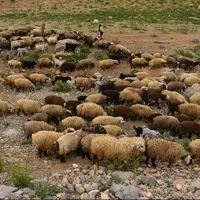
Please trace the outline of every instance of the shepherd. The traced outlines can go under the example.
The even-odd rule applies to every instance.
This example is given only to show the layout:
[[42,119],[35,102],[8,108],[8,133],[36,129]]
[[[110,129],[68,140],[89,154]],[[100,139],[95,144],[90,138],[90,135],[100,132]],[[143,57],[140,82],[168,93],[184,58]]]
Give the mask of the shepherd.
[[102,39],[102,35],[103,37],[104,30],[101,24],[99,24],[98,32],[98,36],[100,39],[101,41]]

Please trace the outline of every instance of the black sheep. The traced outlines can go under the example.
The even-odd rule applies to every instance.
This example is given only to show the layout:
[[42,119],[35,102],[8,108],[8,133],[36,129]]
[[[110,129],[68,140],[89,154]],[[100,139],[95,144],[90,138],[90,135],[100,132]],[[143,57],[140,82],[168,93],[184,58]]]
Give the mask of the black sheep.
[[102,94],[106,96],[107,96],[107,101],[106,99],[107,103],[115,103],[113,102],[118,103],[119,99],[119,92],[116,90],[109,89],[107,90],[102,91]]
[[22,63],[22,67],[26,69],[34,69],[37,64],[35,61],[27,60],[22,60],[21,63]]
[[67,71],[70,71],[71,72],[75,70],[76,69],[76,65],[73,63],[69,62],[65,61],[67,62],[62,63],[60,67],[60,71],[64,73]]
[[66,83],[67,81],[71,81],[73,79],[71,77],[67,76],[68,77],[60,76],[56,76],[54,80],[52,82],[53,86],[57,81],[63,81],[61,82]]
[[110,82],[103,84],[99,86],[99,92],[101,92],[105,90],[114,90],[115,88],[115,86],[113,82]]
[[120,73],[119,77],[120,79],[124,79],[130,77],[136,77],[136,75],[132,74],[134,75],[123,74],[125,73]]
[[77,97],[78,100],[82,102],[86,100],[85,99],[88,97],[84,95],[80,95],[82,96]]

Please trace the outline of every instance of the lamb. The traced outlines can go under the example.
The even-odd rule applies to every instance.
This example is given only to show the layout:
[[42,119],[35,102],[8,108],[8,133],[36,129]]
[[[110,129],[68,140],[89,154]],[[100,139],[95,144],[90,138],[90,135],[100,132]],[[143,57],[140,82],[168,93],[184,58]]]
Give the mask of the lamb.
[[145,138],[155,138],[160,136],[160,133],[158,131],[152,130],[144,126],[140,127],[137,127],[133,126],[134,129],[136,133],[136,137],[137,136]]
[[80,129],[86,127],[87,127],[87,125],[83,118],[75,116],[71,117],[68,117],[62,120],[62,125],[65,129],[68,128]]
[[101,60],[100,63],[100,69],[102,70],[109,69],[107,68],[113,69],[113,66],[117,64],[118,64],[120,63],[116,60],[110,59],[104,59],[106,60]]
[[190,103],[196,104],[200,105],[200,93],[199,93],[192,95],[189,100],[190,100]]
[[178,92],[185,91],[186,87],[186,85],[182,82],[177,81],[173,81],[167,84],[167,89],[170,91],[174,91]]
[[152,60],[153,59],[153,55],[152,55],[148,53],[143,53],[141,56],[141,58],[143,58],[148,61]]
[[196,122],[192,121],[184,121],[182,122],[177,126],[176,131],[176,135],[180,136],[179,137],[179,138],[183,138],[184,135],[188,133],[189,133],[189,138],[191,138],[192,134],[196,134],[199,135],[200,133],[200,124]]
[[45,75],[43,74],[33,73],[35,74],[31,74],[30,77],[29,77],[32,82],[36,84],[38,82],[42,85],[44,85],[47,81],[51,81],[51,79]]
[[38,64],[39,68],[44,68],[42,67],[50,68],[54,66],[53,61],[48,58],[42,58],[38,59]]
[[191,141],[188,146],[188,150],[190,153],[192,158],[195,158],[200,159],[200,139],[196,139],[192,141]]
[[180,122],[185,121],[191,121],[195,120],[191,117],[187,115],[183,114],[178,114],[173,117],[176,117]]
[[57,35],[53,36],[51,36],[47,38],[48,44],[52,45],[50,44],[56,44],[58,40],[59,36]]
[[148,164],[149,157],[151,159],[153,167],[156,167],[156,160],[159,160],[164,162],[168,162],[168,167],[169,167],[174,163],[181,158],[184,158],[188,156],[188,154],[184,149],[182,145],[178,143],[169,141],[162,139],[149,139],[148,141],[147,139],[146,150],[146,164]]
[[153,81],[149,83],[148,86],[150,88],[158,89],[162,90],[166,89],[166,85],[163,83],[157,81]]
[[92,125],[116,125],[122,123],[124,123],[123,117],[119,117],[105,116],[97,116],[99,117],[95,117],[92,121]]
[[77,70],[78,69],[84,70],[89,68],[90,69],[94,67],[94,65],[93,61],[92,61],[89,59],[83,59],[81,60],[80,60],[77,66]]
[[43,121],[48,123],[52,122],[51,121],[55,123],[55,125],[59,126],[57,125],[59,125],[59,121],[57,117],[52,116],[46,113],[40,112],[42,113],[36,113],[29,118],[28,121]]
[[131,61],[131,66],[135,68],[137,67],[141,67],[139,68],[144,67],[148,65],[148,62],[143,58],[133,58]]
[[16,87],[17,91],[20,89],[22,89],[24,92],[25,89],[29,89],[31,91],[35,89],[35,87],[33,83],[29,80],[25,78],[17,78],[15,81],[14,86]]
[[132,104],[131,109],[135,115],[139,118],[143,118],[150,119],[150,120],[156,116],[160,114],[158,113],[154,110],[148,106],[144,105],[136,104],[134,105],[133,106]]
[[127,133],[125,133],[125,131],[118,126],[114,125],[104,125],[103,127],[106,131],[107,134],[117,137],[121,135],[127,135]]
[[178,108],[180,114],[185,114],[191,117],[196,118],[200,116],[200,105],[189,103],[186,103],[179,105]]
[[150,62],[149,60],[149,64],[150,68],[157,68],[164,67],[166,65],[167,61],[161,58],[156,58],[152,59]]
[[30,113],[32,114],[41,112],[41,106],[39,102],[34,100],[26,99],[21,99],[16,102],[16,103],[18,107],[18,110],[17,115],[19,115],[21,111],[25,114],[23,115],[28,115],[26,114]]
[[98,93],[94,94],[92,94],[88,96],[85,100],[87,102],[92,102],[98,104],[104,104],[106,102],[106,98],[107,98],[105,95]]
[[40,131],[46,130],[47,131],[56,131],[56,128],[55,127],[50,125],[45,122],[41,121],[32,121],[24,123],[23,128],[25,134],[28,140],[32,135],[32,134],[37,132]]
[[90,89],[94,87],[94,83],[93,82],[90,78],[83,77],[79,77],[75,79],[75,85],[77,89],[82,91],[86,89]]
[[129,101],[127,102],[132,102],[133,104],[137,103],[141,103],[142,102],[142,98],[141,97],[137,92],[133,92],[129,90],[125,89],[124,90],[120,92],[120,94],[119,98],[122,100]]
[[154,118],[153,121],[153,125],[154,129],[159,130],[170,130],[172,134],[174,134],[176,130],[177,127],[180,123],[178,119],[172,116],[158,116]]
[[41,107],[41,111],[57,117],[60,117],[62,119],[67,118],[65,117],[71,116],[71,111],[68,110],[59,105],[49,104],[47,104]]
[[88,134],[88,133],[81,130],[77,130],[77,131],[70,133],[66,134],[54,141],[54,145],[57,151],[60,158],[61,162],[65,162],[65,155],[66,155],[71,152],[77,150],[80,146],[80,142],[82,138]]
[[[104,159],[113,160],[117,158],[119,160],[123,161],[132,159],[137,157],[145,153],[145,142],[143,138],[125,137],[118,139],[116,137],[109,135],[103,135],[93,138],[92,137],[90,152],[94,155],[93,158],[93,164],[95,164],[99,165],[100,160]],[[106,148],[109,147],[109,150]]]
[[5,121],[5,115],[7,115],[9,113],[13,113],[15,109],[12,105],[5,101],[0,100],[0,115],[1,113]]
[[22,67],[22,63],[16,60],[9,60],[8,62],[8,66],[11,68],[21,68]]
[[184,82],[186,85],[187,86],[191,86],[196,83],[200,84],[200,78],[196,76],[191,76],[187,78],[184,80]]
[[132,120],[136,119],[137,116],[136,115],[132,110],[130,107],[123,105],[116,105],[115,107],[114,105],[113,113],[114,111],[114,116],[120,116],[127,120],[130,120],[128,119]]
[[48,50],[48,44],[46,43],[38,43],[40,44],[35,44],[35,47],[36,51],[40,52],[44,52]]
[[32,144],[36,147],[38,151],[39,157],[42,157],[42,153],[45,153],[43,154],[47,155],[47,153],[53,153],[55,152],[54,145],[54,141],[55,141],[60,137],[64,135],[64,133],[63,132],[47,131],[40,131],[32,135]]
[[177,80],[177,76],[173,73],[175,72],[170,72],[166,71],[168,72],[163,72],[162,75],[166,77],[165,81],[167,82],[176,81]]
[[80,104],[76,107],[77,115],[78,115],[88,118],[94,118],[98,116],[105,115],[107,115],[104,110],[101,106],[91,102],[87,102],[85,103]]
[[108,103],[112,103],[116,102],[117,103],[119,99],[119,92],[116,90],[109,89],[107,90],[103,90],[102,93],[104,95],[108,98],[106,100],[107,102]]
[[61,66],[64,62],[64,60],[61,60],[57,59],[55,54],[52,55],[52,59],[53,61],[55,66],[58,67],[56,66],[60,67],[61,67]]
[[65,105],[66,101],[61,97],[54,95],[48,95],[50,96],[46,96],[45,99],[45,104],[53,104],[58,105],[64,107],[65,107]]

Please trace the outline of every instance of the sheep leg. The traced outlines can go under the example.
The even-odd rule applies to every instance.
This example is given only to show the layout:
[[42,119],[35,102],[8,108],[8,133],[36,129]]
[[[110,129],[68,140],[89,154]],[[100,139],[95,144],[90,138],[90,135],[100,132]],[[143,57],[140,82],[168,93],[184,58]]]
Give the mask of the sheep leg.
[[85,152],[86,157],[91,161],[92,161],[91,157],[90,157],[89,153]]
[[98,155],[93,155],[93,159],[92,162],[94,166],[96,164],[97,156]]
[[64,155],[60,155],[60,160],[61,162],[65,162],[65,156]]
[[48,155],[46,149],[43,153],[46,158]]
[[18,108],[17,115],[19,116],[21,110],[19,109]]
[[151,158],[152,165],[155,169],[156,166],[155,161],[157,160],[155,158]]
[[42,150],[40,149],[38,149],[38,153],[40,158],[42,158]]
[[148,165],[149,157],[147,155],[145,162],[146,165]]
[[27,115],[24,110],[22,111],[24,115]]
[[168,166],[169,169],[172,163],[172,161],[170,159]]

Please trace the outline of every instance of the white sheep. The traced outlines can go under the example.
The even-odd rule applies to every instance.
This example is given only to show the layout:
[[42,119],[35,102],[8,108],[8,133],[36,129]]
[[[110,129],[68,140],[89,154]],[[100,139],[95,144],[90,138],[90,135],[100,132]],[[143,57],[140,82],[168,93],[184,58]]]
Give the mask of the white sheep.
[[122,123],[124,123],[124,121],[122,117],[118,117],[106,116],[99,116],[95,118],[92,120],[92,125],[116,125]]
[[48,43],[51,45],[52,44],[56,44],[58,40],[59,36],[57,35],[53,35],[55,36],[51,36],[47,38]]
[[8,66],[11,68],[21,68],[22,67],[22,63],[16,60],[9,60],[8,62]]
[[121,135],[127,135],[127,134],[123,129],[118,126],[114,125],[104,125],[103,128],[105,128],[107,134],[117,137]]
[[71,117],[68,117],[62,120],[62,122],[61,122],[63,127],[66,129],[67,128],[71,128],[78,129],[86,127],[87,125],[83,118],[75,116]]
[[191,141],[188,146],[188,149],[190,153],[192,158],[196,158],[200,159],[200,139],[196,139],[192,141]]
[[35,44],[35,47],[36,51],[40,52],[44,52],[48,50],[48,44],[46,43],[41,43],[39,44]]
[[1,113],[5,121],[5,115],[7,115],[9,113],[13,113],[15,109],[12,105],[5,101],[0,100],[0,115]]

